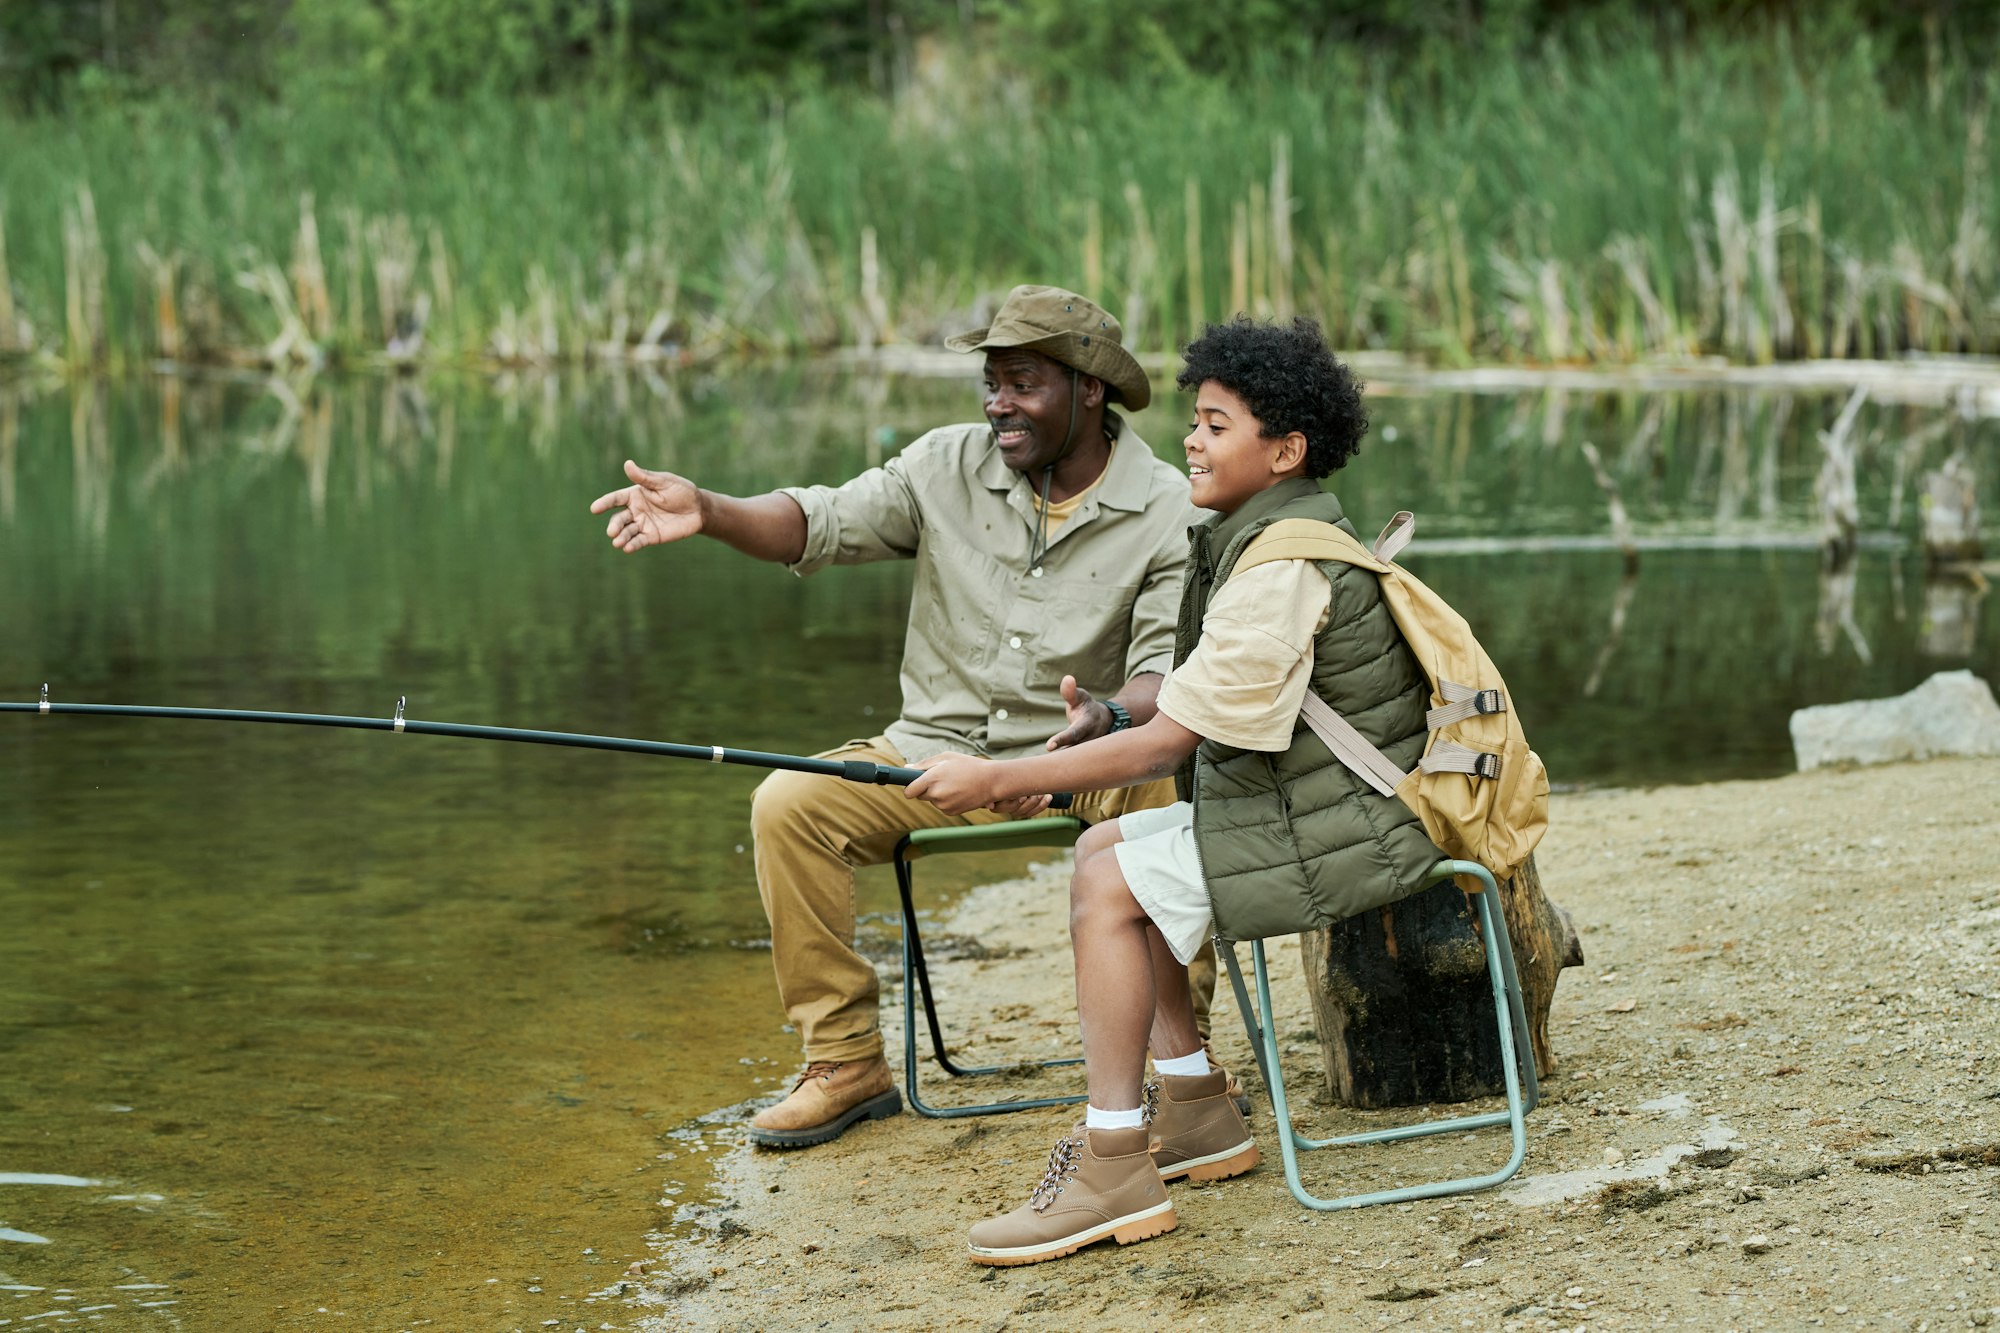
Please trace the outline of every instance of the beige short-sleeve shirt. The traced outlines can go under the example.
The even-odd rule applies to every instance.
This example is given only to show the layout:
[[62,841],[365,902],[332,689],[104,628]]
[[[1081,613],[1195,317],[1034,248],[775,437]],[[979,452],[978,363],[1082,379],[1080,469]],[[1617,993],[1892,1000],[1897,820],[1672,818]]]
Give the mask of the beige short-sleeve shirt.
[[1034,753],[1066,723],[1059,684],[1066,673],[1102,699],[1136,675],[1169,669],[1186,553],[1186,529],[1203,514],[1190,503],[1186,476],[1161,459],[1124,423],[1102,478],[1050,538],[1039,565],[1031,569],[1038,501],[1030,480],[1005,466],[986,423],[973,423],[932,430],[888,461],[842,485],[786,488],[807,517],[807,545],[793,572],[805,576],[827,566],[906,557],[917,564],[901,671],[902,715],[885,732],[909,763],[949,750],[1005,758]]
[[1157,706],[1176,722],[1208,739],[1244,750],[1282,752],[1290,746],[1311,675],[1314,643],[1330,612],[1331,584],[1318,567],[1308,560],[1275,560],[1235,573],[1212,593],[1197,646],[1163,684]]

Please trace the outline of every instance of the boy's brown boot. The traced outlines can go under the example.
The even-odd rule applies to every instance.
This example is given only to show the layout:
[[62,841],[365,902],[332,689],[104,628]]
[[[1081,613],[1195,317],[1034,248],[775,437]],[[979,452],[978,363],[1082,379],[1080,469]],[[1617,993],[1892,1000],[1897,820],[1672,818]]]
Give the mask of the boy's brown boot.
[[1147,1129],[1085,1130],[1079,1125],[1058,1141],[1051,1154],[1047,1173],[1026,1204],[1010,1213],[975,1225],[969,1235],[970,1256],[975,1263],[997,1266],[1023,1265],[1059,1258],[1109,1236],[1126,1245],[1163,1234],[1177,1227],[1177,1217],[1149,1153]]
[[1210,1061],[1212,1071],[1220,1071],[1224,1076],[1226,1093],[1246,1122],[1250,1118],[1252,1111],[1252,1101],[1233,1072],[1214,1061],[1211,1056]]
[[[1221,1069],[1225,1076],[1228,1094],[1235,1103],[1238,1109],[1247,1121],[1252,1113],[1252,1101],[1243,1088],[1235,1074],[1218,1063],[1211,1048],[1210,1038],[1202,1037],[1202,1050],[1212,1069]],[[1149,1049],[1149,1056],[1153,1054]]]
[[899,1113],[903,1107],[885,1059],[878,1056],[864,1060],[845,1062],[813,1061],[799,1077],[787,1099],[758,1113],[752,1120],[748,1138],[757,1145],[784,1148],[810,1146],[828,1142],[862,1119],[878,1119]]
[[1153,1154],[1161,1179],[1220,1180],[1243,1174],[1259,1164],[1259,1152],[1228,1089],[1228,1075],[1219,1068],[1197,1076],[1162,1075],[1145,1087]]

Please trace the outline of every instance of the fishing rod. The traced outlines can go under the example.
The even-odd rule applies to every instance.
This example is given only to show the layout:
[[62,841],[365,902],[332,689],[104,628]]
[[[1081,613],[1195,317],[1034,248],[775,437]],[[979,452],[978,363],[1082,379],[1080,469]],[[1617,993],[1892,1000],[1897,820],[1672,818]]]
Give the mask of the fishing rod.
[[[923,770],[860,760],[837,760],[759,751],[551,731],[405,719],[406,696],[399,698],[392,718],[225,709],[131,705],[54,703],[49,699],[48,686],[44,683],[38,703],[0,702],[0,713],[22,713],[136,717],[298,725],[434,735],[638,753],[809,773],[874,785],[907,785],[922,776]],[[1051,797],[1051,808],[1068,809],[1074,800],[1070,793],[1056,793]]]

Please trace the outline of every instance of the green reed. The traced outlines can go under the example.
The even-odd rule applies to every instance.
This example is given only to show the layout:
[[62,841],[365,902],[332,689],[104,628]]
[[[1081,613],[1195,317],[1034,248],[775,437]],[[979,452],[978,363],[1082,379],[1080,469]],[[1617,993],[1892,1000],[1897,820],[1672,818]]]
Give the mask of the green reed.
[[1768,40],[1656,46],[1579,40],[1509,60],[1444,49],[1391,74],[1349,56],[1252,80],[1116,87],[1061,102],[969,55],[945,55],[893,99],[811,92],[781,102],[576,94],[519,102],[363,104],[310,91],[220,114],[176,100],[80,105],[65,115],[0,121],[0,360],[117,369],[160,359],[276,365],[652,361],[930,339],[971,322],[994,294],[1021,280],[1087,289],[1123,318],[1135,345],[1165,350],[1224,313],[1314,314],[1343,345],[1397,348],[1442,359],[1552,362],[1716,355],[1739,360],[2000,349],[2000,151],[1989,126],[1990,79],[1946,51],[1920,76],[1897,70],[1865,43],[1806,58]]

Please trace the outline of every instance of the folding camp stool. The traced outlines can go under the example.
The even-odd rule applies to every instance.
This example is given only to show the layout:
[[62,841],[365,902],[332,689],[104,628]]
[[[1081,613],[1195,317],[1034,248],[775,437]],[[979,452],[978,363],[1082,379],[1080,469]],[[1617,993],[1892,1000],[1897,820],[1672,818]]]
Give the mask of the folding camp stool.
[[[954,1077],[987,1075],[1022,1068],[1020,1064],[966,1067],[954,1063],[947,1051],[927,970],[913,898],[913,877],[910,862],[918,856],[951,852],[994,851],[1033,846],[1072,847],[1086,826],[1082,820],[1067,816],[1050,816],[1016,821],[914,830],[898,841],[892,857],[901,898],[903,958],[904,1058],[906,1092],[910,1106],[921,1115],[936,1118],[959,1118],[1043,1108],[1084,1102],[1085,1094],[947,1107],[931,1106],[920,1095],[916,1025],[916,994],[919,990],[936,1060],[946,1073]],[[1081,1057],[1038,1062],[1041,1069],[1082,1064]]]
[[[1482,887],[1475,897],[1496,1016],[1507,1103],[1507,1110],[1408,1125],[1321,1140],[1305,1139],[1293,1126],[1280,1066],[1263,940],[1251,941],[1258,1005],[1251,1008],[1232,943],[1220,947],[1250,1041],[1271,1099],[1288,1186],[1301,1205],[1324,1212],[1470,1192],[1499,1185],[1516,1174],[1525,1157],[1525,1117],[1538,1103],[1539,1089],[1525,1009],[1503,911],[1497,910],[1498,890],[1492,875],[1480,864],[1462,861],[1441,861],[1431,868],[1431,882],[1460,874],[1477,878]],[[1327,1147],[1379,1143],[1500,1126],[1511,1128],[1511,1154],[1503,1167],[1489,1174],[1324,1199],[1311,1194],[1301,1182],[1299,1152]]]

